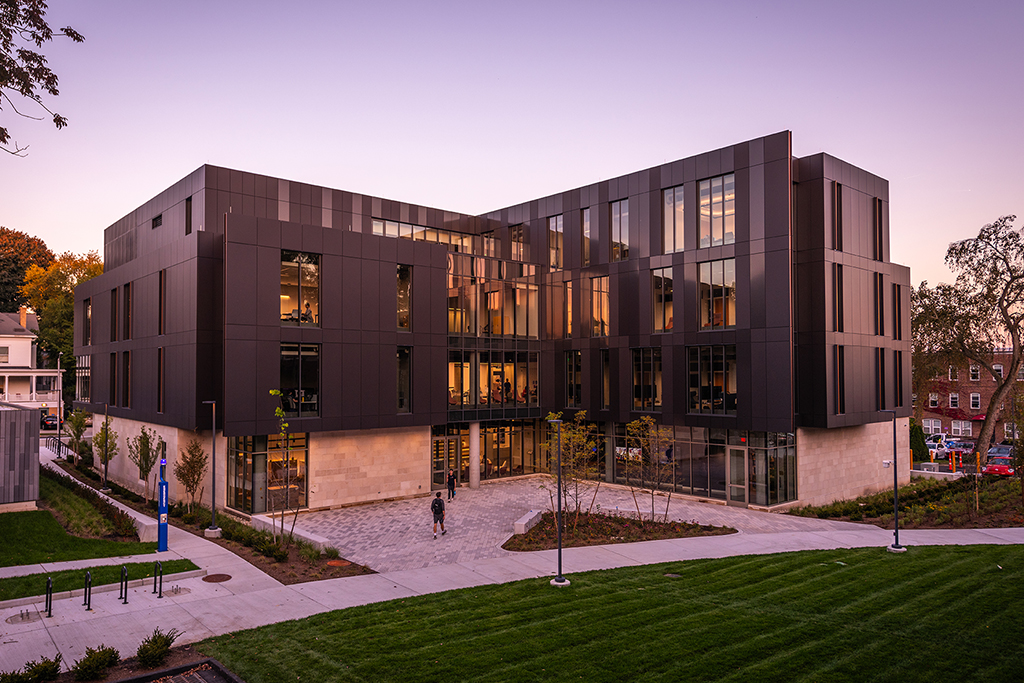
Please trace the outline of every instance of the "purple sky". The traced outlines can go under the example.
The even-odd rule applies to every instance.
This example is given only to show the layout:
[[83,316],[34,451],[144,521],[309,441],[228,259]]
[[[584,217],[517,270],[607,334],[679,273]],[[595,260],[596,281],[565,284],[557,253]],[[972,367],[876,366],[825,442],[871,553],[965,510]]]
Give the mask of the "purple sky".
[[27,159],[0,156],[0,224],[42,237],[54,252],[102,250],[102,229],[205,162],[468,213],[479,213],[789,128],[797,156],[825,151],[890,180],[893,260],[911,266],[913,282],[949,280],[942,261],[948,242],[973,236],[982,225],[1003,214],[1020,213],[1024,182],[1024,61],[1019,50],[1024,3],[1012,2],[589,2],[281,2],[209,0],[164,2],[52,0],[48,17],[52,26],[72,25],[87,37],[83,45],[59,39],[45,48],[60,79],[61,96],[46,102],[71,120],[63,131],[0,113],[17,142],[31,144]]

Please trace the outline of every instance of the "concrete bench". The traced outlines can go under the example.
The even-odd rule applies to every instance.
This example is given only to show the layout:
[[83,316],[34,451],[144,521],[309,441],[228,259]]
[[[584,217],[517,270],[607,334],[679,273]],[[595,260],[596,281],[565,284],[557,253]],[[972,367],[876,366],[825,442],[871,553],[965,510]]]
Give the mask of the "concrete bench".
[[524,534],[537,524],[541,519],[543,512],[531,510],[526,514],[514,523],[514,534]]
[[157,542],[159,525],[158,520],[138,514],[133,516],[138,535],[141,542]]

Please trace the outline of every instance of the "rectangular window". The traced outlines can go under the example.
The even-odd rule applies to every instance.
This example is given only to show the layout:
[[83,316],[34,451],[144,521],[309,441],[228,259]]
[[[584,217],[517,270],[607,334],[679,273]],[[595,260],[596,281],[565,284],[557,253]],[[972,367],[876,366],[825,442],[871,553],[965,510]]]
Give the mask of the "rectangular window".
[[561,269],[563,266],[563,215],[553,216],[548,218],[548,230],[549,264],[552,269]]
[[941,434],[941,421],[938,419],[924,418],[922,421],[922,428],[925,434]]
[[845,414],[846,410],[845,401],[845,347],[837,344],[834,348],[834,366],[835,406],[835,415]]
[[971,410],[981,410],[981,397],[980,393],[970,393],[970,406]]
[[972,425],[970,421],[961,421],[953,420],[951,423],[951,434],[955,436],[972,436]]
[[511,259],[517,261],[528,261],[529,257],[524,226],[520,224],[518,225],[510,226],[509,230],[511,247]]
[[405,331],[411,330],[411,292],[412,266],[400,264],[397,267],[397,329]]
[[689,413],[736,415],[737,395],[736,345],[725,345],[723,346],[688,347],[688,375]]
[[970,365],[969,369],[970,381],[980,381],[980,366],[976,365]]
[[573,285],[572,281],[567,281],[563,283],[564,307],[565,315],[563,327],[565,334],[565,338],[571,338],[573,331]]
[[91,356],[80,356],[76,358],[76,367],[75,371],[76,377],[76,392],[77,400],[87,402],[91,402]]
[[109,353],[108,402],[111,405],[118,406],[117,395],[118,384],[117,380],[118,372],[118,364],[117,353]]
[[157,379],[157,413],[164,413],[165,383],[165,348],[158,348]]
[[158,295],[158,335],[166,335],[166,269],[159,270],[158,285],[159,290]]
[[895,407],[904,407],[904,392],[903,369],[903,354],[901,350],[894,350],[893,354],[894,358],[894,391],[895,389],[894,403]]
[[836,332],[844,332],[844,309],[843,276],[843,265],[835,263],[833,265],[833,303],[832,309],[833,317],[833,330]]
[[992,368],[993,372],[993,381],[999,382],[1003,377],[1003,364],[993,364]]
[[185,199],[185,234],[188,235],[192,233],[192,210],[193,200],[191,196]]
[[700,326],[701,330],[730,328],[736,326],[736,302],[735,259],[722,260],[700,263],[698,288],[699,298]]
[[0,363],[7,364],[9,363],[9,346],[0,346]]
[[91,345],[92,337],[92,305],[91,298],[86,298],[83,303],[84,314],[83,319],[83,345]]
[[114,342],[118,340],[118,310],[118,289],[116,287],[110,291],[110,341]]
[[131,408],[131,351],[124,351],[122,355],[121,384],[121,407]]
[[902,309],[901,286],[893,283],[892,288],[893,331],[893,340],[902,340]]
[[283,325],[319,326],[319,288],[320,282],[319,271],[320,255],[316,254],[283,250],[281,264],[281,280],[280,309],[281,321]]
[[684,250],[684,210],[683,187],[679,186],[674,188],[670,188],[663,191],[663,253],[671,253]]
[[642,411],[659,411],[662,407],[662,357],[660,348],[632,349],[633,375],[632,387],[633,391],[633,410]]
[[385,232],[384,224],[384,220],[374,219],[372,221],[372,234],[379,236],[384,236]]
[[948,371],[948,377],[949,381],[958,381],[958,368],[955,366],[949,366]]
[[837,251],[843,251],[843,186],[837,182],[832,182],[832,233],[833,249]]
[[735,174],[728,174],[699,182],[700,236],[699,248],[703,248],[735,243]]
[[401,346],[397,348],[397,413],[411,413],[411,347]]
[[1004,422],[1004,438],[1007,440],[1014,440],[1018,438],[1018,433],[1014,423],[1010,422]]
[[937,408],[939,405],[939,397],[938,393],[929,393],[929,399],[928,408]]
[[875,336],[884,336],[884,277],[882,273],[873,273],[874,289],[874,318]]
[[624,199],[610,204],[611,212],[610,230],[611,236],[611,261],[619,261],[628,259],[629,245],[629,199]]
[[873,209],[872,224],[873,228],[872,232],[873,240],[873,258],[877,261],[883,261],[884,251],[883,211],[882,199],[877,198],[872,198],[872,205]]
[[581,407],[581,382],[582,378],[581,357],[581,351],[575,350],[565,352],[566,381],[566,407]]
[[673,275],[671,266],[666,268],[652,270],[652,280],[654,303],[654,332],[669,332],[673,330]]
[[607,337],[610,333],[610,325],[609,276],[591,278],[592,324],[592,337]]
[[154,229],[160,227],[162,224],[163,219],[162,218],[162,214],[153,217],[151,223],[151,228]]
[[123,321],[123,339],[128,340],[132,339],[132,287],[131,283],[126,283],[123,288],[123,304],[124,308]]
[[948,399],[950,408],[959,408],[959,395],[956,393],[950,393]]
[[311,417],[319,415],[319,391],[320,377],[319,372],[320,366],[319,359],[320,345],[314,344],[281,343],[280,386],[282,406],[287,417]]
[[581,222],[582,266],[587,268],[591,263],[591,258],[590,254],[591,244],[591,209],[588,207],[581,210]]
[[601,373],[602,373],[601,404],[602,409],[608,409],[610,406],[610,385],[611,381],[610,360],[610,353],[608,349],[600,349]]
[[875,363],[876,405],[876,410],[882,410],[886,409],[886,394],[885,349],[881,348],[877,348],[875,354]]

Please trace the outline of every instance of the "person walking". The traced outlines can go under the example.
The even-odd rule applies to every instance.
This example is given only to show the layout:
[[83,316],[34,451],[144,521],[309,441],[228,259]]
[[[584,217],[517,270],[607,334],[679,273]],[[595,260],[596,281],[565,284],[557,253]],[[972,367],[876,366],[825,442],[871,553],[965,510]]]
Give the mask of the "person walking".
[[447,478],[448,500],[450,501],[454,499],[456,494],[456,476],[453,469],[449,469]]
[[437,491],[435,499],[431,503],[431,510],[433,514],[433,529],[434,539],[437,539],[437,526],[440,524],[442,536],[446,534],[446,530],[444,524],[445,510],[445,506],[444,502],[441,498],[441,492]]

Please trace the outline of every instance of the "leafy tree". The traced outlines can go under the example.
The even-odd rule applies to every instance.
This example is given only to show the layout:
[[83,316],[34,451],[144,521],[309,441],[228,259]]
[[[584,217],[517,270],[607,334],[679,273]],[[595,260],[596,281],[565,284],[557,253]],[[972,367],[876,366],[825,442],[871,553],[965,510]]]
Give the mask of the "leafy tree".
[[86,429],[86,413],[80,410],[75,410],[66,416],[63,428],[69,435],[69,446],[76,456],[80,453],[84,433]]
[[[84,37],[69,26],[53,31],[46,20],[47,3],[43,0],[0,0],[0,109],[6,104],[19,116],[34,119],[43,118],[19,110],[11,98],[12,94],[28,100],[51,117],[56,128],[60,129],[67,125],[67,119],[49,109],[42,101],[42,95],[47,94],[55,97],[59,95],[57,75],[48,67],[46,56],[36,51],[56,35],[66,37],[77,43],[84,42]],[[6,126],[0,126],[0,148],[12,155],[23,156],[28,146],[21,147],[16,141],[12,143],[10,134]]]
[[915,419],[911,417],[910,430],[910,442],[914,460],[919,462],[924,461],[929,459],[929,454],[923,429],[920,423]]
[[[955,285],[940,284],[930,289],[924,282],[918,290],[921,313],[915,333],[927,349],[941,350],[955,357],[966,358],[984,368],[997,384],[990,400],[979,436],[978,447],[984,453],[992,439],[1001,406],[1009,396],[1024,358],[1022,339],[1024,332],[1024,235],[1012,226],[1016,216],[1008,215],[982,227],[977,237],[951,243],[947,250],[945,263],[956,275]],[[993,348],[1010,346],[1010,363],[1000,375],[993,367]]]
[[[114,458],[118,455],[119,448],[117,442],[118,434],[109,428],[109,419],[105,419],[99,431],[93,436],[92,443],[93,453],[100,461],[105,466]],[[107,481],[104,478],[104,487]],[[105,478],[106,469],[104,469],[104,476]]]
[[[292,483],[289,478],[291,468],[289,423],[285,421],[286,416],[282,407],[278,405],[275,409],[275,415],[279,423],[279,434],[285,445],[286,456],[283,479],[280,483],[284,494],[281,519],[281,541],[285,542],[284,528],[285,520],[284,510],[291,510],[291,499],[290,495]],[[296,494],[293,520],[288,539],[292,538],[300,507],[300,500]],[[283,393],[278,390],[269,390],[271,395],[280,398]],[[268,495],[268,501],[272,501],[272,497]],[[273,519],[273,508],[270,513]]]
[[139,477],[144,480],[144,498],[149,501],[149,476],[159,458],[164,442],[162,437],[157,436],[155,432],[143,426],[139,435],[133,439],[128,439],[127,443],[129,454],[129,458],[139,469]]
[[197,492],[206,474],[208,462],[208,457],[198,439],[192,438],[188,443],[185,450],[173,467],[174,476],[190,497],[189,512],[194,510]]
[[[578,411],[572,418],[561,423],[561,441],[562,495],[567,510],[574,515],[574,528],[578,523],[585,494],[589,493],[589,481],[594,480],[597,469],[595,458],[597,448],[597,438],[595,425],[586,421],[586,411]],[[549,433],[549,439],[543,445],[551,456],[551,461],[554,465],[558,447],[558,431],[553,429]],[[591,495],[591,510],[601,483],[597,478],[597,484]],[[561,420],[562,412],[548,414],[546,420]]]
[[[20,306],[26,303],[26,298],[21,292],[27,270],[33,265],[47,268],[54,260],[54,256],[43,240],[19,231],[0,226],[0,312],[18,312]],[[5,0],[0,0],[1,7]]]
[[[930,334],[928,324],[933,312],[931,308],[932,290],[928,288],[928,281],[923,281],[919,288],[912,288],[910,300],[911,306],[912,354],[911,381],[912,393],[919,397],[927,397],[934,385],[936,378],[945,377],[950,366],[959,366],[965,358],[954,349],[938,346],[941,342]],[[926,401],[918,400],[913,410],[915,420],[921,421]]]
[[[627,424],[627,471],[631,474],[627,478],[627,482],[630,486],[639,517],[640,513],[633,482],[638,482],[639,488],[649,488],[651,500],[651,521],[655,519],[655,490],[660,488],[670,474],[672,466],[670,461],[674,435],[671,428],[656,423],[653,417],[645,415]],[[667,521],[671,496],[671,488],[666,505],[665,516]]]

